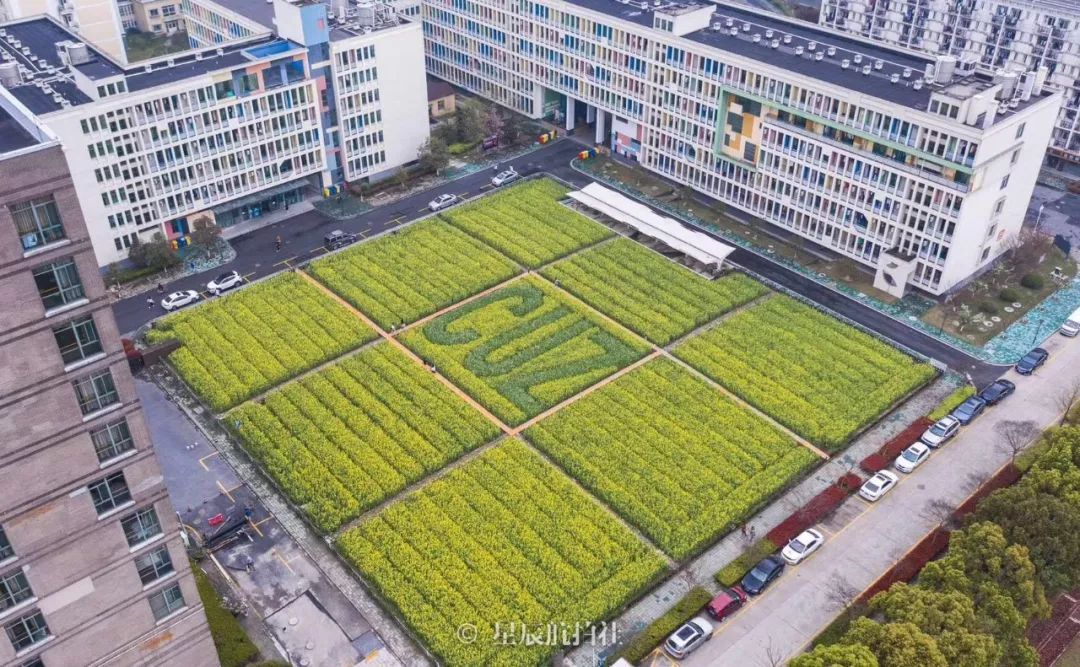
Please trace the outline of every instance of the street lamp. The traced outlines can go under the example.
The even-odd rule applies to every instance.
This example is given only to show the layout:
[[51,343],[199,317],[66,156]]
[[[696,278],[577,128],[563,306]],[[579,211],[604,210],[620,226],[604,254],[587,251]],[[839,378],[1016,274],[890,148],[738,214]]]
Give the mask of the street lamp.
[[1033,339],[1032,344],[1033,346],[1037,343],[1039,338],[1039,334],[1041,330],[1042,320],[1038,319],[1035,323],[1035,330]]
[[1037,233],[1040,225],[1042,216],[1045,208],[1045,203],[1040,205],[1037,216],[1036,222],[1034,226],[1033,231]]

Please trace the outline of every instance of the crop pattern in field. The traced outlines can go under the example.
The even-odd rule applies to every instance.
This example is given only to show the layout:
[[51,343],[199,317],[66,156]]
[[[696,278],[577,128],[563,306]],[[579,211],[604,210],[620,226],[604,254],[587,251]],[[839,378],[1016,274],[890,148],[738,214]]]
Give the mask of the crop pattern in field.
[[389,344],[381,343],[270,394],[263,403],[247,403],[227,416],[250,453],[259,461],[296,505],[304,509],[318,527],[327,532],[474,448],[498,436],[498,429],[422,368]]
[[732,274],[711,281],[628,239],[621,238],[587,250],[544,269],[541,273],[550,279],[559,281],[560,286],[630,329],[659,345],[665,345],[722,314],[766,293],[768,288],[742,274]]
[[727,531],[819,459],[772,424],[738,404],[672,360],[656,358],[527,429],[526,438],[675,558],[685,557]]
[[170,360],[186,383],[216,411],[226,410],[296,375],[353,349],[377,335],[345,308],[310,283],[293,274],[286,274],[245,288],[238,292],[168,316],[156,324],[146,337],[150,343],[178,339],[182,346],[170,355]]
[[434,363],[440,373],[449,378],[507,424],[518,425],[647,354],[648,345],[609,325],[585,307],[570,300],[541,278],[530,276],[470,302],[404,334],[401,340],[427,362]]
[[412,322],[512,277],[520,270],[512,261],[461,231],[437,219],[412,225],[404,230],[359,245],[311,264],[310,273],[386,330]]
[[580,248],[612,236],[613,232],[601,225],[559,203],[566,194],[567,189],[551,179],[537,179],[514,185],[497,193],[441,214],[451,223],[495,248],[526,267],[535,268],[564,256]]
[[[648,584],[664,567],[663,559],[559,471],[514,438],[498,445],[342,534],[336,545],[444,663],[454,667],[486,665],[539,665],[556,647],[552,641],[526,647],[510,629],[511,641],[499,641],[496,627],[542,629],[553,625],[573,628],[609,616]],[[461,641],[460,627],[468,625],[475,631],[474,642]]]
[[727,318],[717,326],[678,346],[674,353],[734,393],[809,440],[833,452],[848,442],[852,435],[878,417],[896,401],[927,382],[935,375],[931,366],[918,362],[884,343],[788,297],[775,296]]

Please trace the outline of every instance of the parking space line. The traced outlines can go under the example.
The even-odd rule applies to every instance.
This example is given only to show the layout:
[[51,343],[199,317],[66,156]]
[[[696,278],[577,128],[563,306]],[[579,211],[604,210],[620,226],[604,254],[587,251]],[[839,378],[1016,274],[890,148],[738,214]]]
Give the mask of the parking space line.
[[363,238],[366,238],[367,234],[371,232],[372,228],[369,227],[362,230],[357,233]]
[[276,550],[272,550],[274,557],[278,559],[291,573],[295,575],[296,573],[291,566],[288,561],[283,558]]
[[209,472],[209,469],[205,462],[208,459],[219,454],[219,452],[215,451],[197,460],[202,467],[205,471]]
[[281,265],[291,266],[290,262],[298,258],[295,256],[289,258],[273,264],[274,267]]
[[430,210],[426,207],[421,209],[420,209],[416,212],[421,213],[427,212]]
[[257,523],[252,522],[251,519],[248,519],[248,522],[252,529],[257,533],[260,538],[265,537],[263,533],[259,528]]
[[226,489],[220,480],[216,480],[217,485],[221,491],[229,500],[235,504],[235,498],[231,495],[231,491],[235,490],[241,487],[242,485],[238,485],[230,489]]
[[250,273],[242,275],[241,277],[244,282],[250,282],[250,277],[255,275],[255,272],[250,272]]
[[309,250],[310,254],[322,253],[327,251],[325,247],[326,246],[319,246],[317,247],[310,251]]
[[495,187],[495,186],[489,183],[480,187],[479,189],[482,190],[493,188]]

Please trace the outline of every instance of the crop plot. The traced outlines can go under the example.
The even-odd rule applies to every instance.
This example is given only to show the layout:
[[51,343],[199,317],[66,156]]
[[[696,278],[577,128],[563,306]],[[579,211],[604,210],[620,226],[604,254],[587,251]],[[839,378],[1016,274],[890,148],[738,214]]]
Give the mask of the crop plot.
[[[556,648],[551,641],[526,647],[512,628],[542,631],[552,624],[573,628],[607,617],[654,579],[664,568],[663,560],[558,470],[516,440],[509,440],[390,506],[340,537],[336,546],[398,612],[446,666],[538,665]],[[459,627],[473,625],[475,642],[460,641]],[[498,641],[497,625],[512,641]]]
[[559,203],[568,190],[551,179],[538,179],[517,184],[464,206],[447,211],[441,215],[455,225],[529,268],[535,268],[564,256],[577,249],[610,237],[614,234],[605,227]]
[[678,346],[673,353],[799,434],[832,452],[846,443],[854,433],[877,418],[897,400],[929,381],[935,373],[930,366],[916,361],[888,345],[792,299],[778,296],[729,317],[722,324]]
[[767,292],[767,288],[744,275],[735,273],[710,281],[630,240],[622,238],[590,249],[546,268],[542,274],[553,280],[558,280],[561,287],[637,333],[662,346],[721,315]]
[[526,430],[526,438],[675,558],[683,558],[735,526],[752,511],[820,459],[765,420],[741,406],[669,359],[656,359],[636,369]]
[[498,429],[428,373],[390,345],[382,343],[269,395],[263,404],[249,403],[233,411],[228,418],[254,457],[258,459],[295,503],[303,508],[322,530],[329,531],[499,434]]
[[386,330],[412,322],[512,277],[520,270],[512,262],[474,238],[440,220],[433,220],[410,226],[402,231],[364,243],[332,256],[313,262],[308,270],[311,274]]
[[300,373],[351,350],[377,335],[346,309],[299,276],[286,274],[168,316],[156,324],[146,337],[150,343],[177,338],[183,346],[170,355],[170,360],[186,383],[216,411],[226,410]]
[[440,373],[449,378],[507,424],[519,424],[644,356],[649,347],[625,332],[614,329],[584,307],[568,299],[542,279],[528,277],[462,306],[404,334],[400,339],[423,359],[435,363]]

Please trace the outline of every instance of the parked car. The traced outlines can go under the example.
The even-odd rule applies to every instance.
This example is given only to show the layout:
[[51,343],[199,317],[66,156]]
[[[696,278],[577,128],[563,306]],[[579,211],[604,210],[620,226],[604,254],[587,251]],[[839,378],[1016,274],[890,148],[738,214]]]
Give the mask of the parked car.
[[454,205],[460,201],[456,194],[443,194],[430,201],[428,205],[429,210],[436,212]]
[[1015,370],[1022,375],[1030,375],[1040,366],[1045,362],[1049,354],[1044,348],[1034,348],[1016,363]]
[[1062,335],[1068,337],[1074,337],[1080,334],[1080,308],[1079,308],[1073,312],[1059,330]]
[[785,567],[785,563],[782,557],[774,554],[766,557],[745,575],[740,584],[740,588],[749,595],[756,596],[763,592],[766,587],[782,574]]
[[911,445],[902,452],[897,458],[894,463],[894,467],[901,472],[906,473],[910,473],[917,467],[929,458],[931,451],[928,446],[920,442]]
[[171,293],[161,300],[161,305],[167,312],[190,304],[195,302],[200,298],[199,293],[193,290],[185,290]]
[[512,167],[499,173],[491,179],[491,184],[496,187],[504,185],[514,181],[521,177]]
[[955,418],[963,425],[967,425],[976,419],[985,409],[987,405],[986,401],[978,396],[971,396],[950,413]]
[[707,612],[714,620],[721,621],[740,609],[747,600],[747,594],[741,589],[736,587],[729,589],[724,589],[710,601],[706,607]]
[[984,400],[988,406],[993,406],[1006,398],[1015,391],[1016,385],[1009,380],[999,379],[981,391],[978,396]]
[[859,491],[859,495],[867,501],[874,502],[878,500],[895,487],[899,480],[897,475],[889,471],[882,470],[878,472],[864,483]]
[[221,274],[207,284],[207,290],[214,295],[218,295],[227,290],[237,287],[243,283],[243,279],[237,271],[230,272]]
[[807,529],[799,535],[791,540],[781,551],[781,555],[786,562],[791,565],[797,565],[807,558],[819,549],[824,542],[824,536],[818,531],[814,529]]
[[681,659],[696,649],[711,637],[713,630],[712,624],[702,617],[696,617],[688,621],[677,630],[665,641],[664,646],[665,651],[674,658]]
[[949,415],[939,420],[925,431],[920,438],[921,442],[935,448],[940,447],[959,432],[961,424],[955,417]]
[[328,250],[334,250],[351,244],[357,241],[358,237],[356,234],[347,233],[342,230],[334,230],[324,236],[324,247]]

